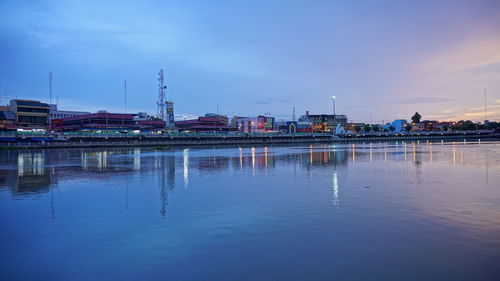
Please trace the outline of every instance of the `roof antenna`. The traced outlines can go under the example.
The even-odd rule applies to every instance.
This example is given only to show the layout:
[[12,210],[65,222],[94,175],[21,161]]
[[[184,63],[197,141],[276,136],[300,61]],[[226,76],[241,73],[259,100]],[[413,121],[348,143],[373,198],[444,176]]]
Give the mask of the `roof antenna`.
[[486,98],[487,94],[486,93],[486,88],[484,91],[484,111],[485,121],[488,120],[487,117],[487,105]]
[[49,71],[49,104],[51,104],[52,96],[52,71]]
[[127,113],[127,82],[125,79],[124,84],[124,105],[125,113]]

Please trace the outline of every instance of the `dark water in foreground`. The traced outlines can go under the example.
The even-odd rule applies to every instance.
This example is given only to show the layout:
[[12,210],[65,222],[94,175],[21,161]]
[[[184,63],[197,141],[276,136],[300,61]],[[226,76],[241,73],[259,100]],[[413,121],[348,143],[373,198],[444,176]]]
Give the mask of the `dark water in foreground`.
[[321,145],[294,147],[271,147],[173,150],[156,151],[149,149],[80,149],[0,152],[0,280],[482,280],[500,280],[500,143],[400,143],[345,145]]

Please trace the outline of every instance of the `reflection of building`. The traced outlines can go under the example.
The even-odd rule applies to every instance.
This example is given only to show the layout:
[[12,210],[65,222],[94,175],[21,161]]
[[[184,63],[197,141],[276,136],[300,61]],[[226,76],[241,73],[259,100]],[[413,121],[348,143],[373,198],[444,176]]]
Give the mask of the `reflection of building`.
[[17,125],[19,128],[30,129],[48,129],[49,121],[49,116],[50,108],[48,104],[39,102],[40,101],[15,99],[10,101],[10,110],[17,114]]
[[237,117],[238,129],[240,132],[251,133],[257,133],[274,132],[274,117],[262,116],[256,117]]
[[333,131],[338,124],[345,128],[347,125],[347,115],[339,115],[325,114],[313,115],[309,114],[309,110],[305,112],[307,113],[299,118],[299,123],[309,123],[313,131]]
[[21,153],[17,154],[17,170],[2,169],[0,173],[0,183],[8,186],[11,190],[13,194],[18,195],[31,194],[36,193],[47,192],[51,184],[55,182],[55,178],[44,165],[45,158],[43,153],[39,152],[29,152],[27,153]]

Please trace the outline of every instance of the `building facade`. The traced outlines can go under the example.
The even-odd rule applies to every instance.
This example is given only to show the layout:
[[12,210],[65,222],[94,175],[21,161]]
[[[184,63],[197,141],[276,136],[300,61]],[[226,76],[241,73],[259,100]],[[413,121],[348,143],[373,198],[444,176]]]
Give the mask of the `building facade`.
[[0,130],[4,130],[2,131],[9,130],[16,130],[17,128],[17,120],[16,115],[14,112],[10,111],[0,111]]
[[86,115],[90,114],[90,112],[80,111],[76,111],[58,110],[57,104],[50,104],[50,119],[49,117],[50,122],[54,119],[60,119],[77,116]]
[[175,122],[175,126],[179,131],[202,132],[209,132],[214,131],[219,132],[226,131],[235,131],[236,128],[227,125],[227,119],[223,119],[216,116],[203,116],[196,119],[177,121]]
[[305,115],[301,116],[298,121],[302,126],[298,127],[304,127],[308,122],[312,131],[318,131],[316,132],[325,131],[334,131],[338,124],[339,125],[344,128],[348,127],[347,126],[347,115],[320,114],[316,115],[309,114],[309,111],[306,111]]
[[48,104],[33,100],[27,100],[15,99],[10,101],[10,110],[16,114],[16,119],[17,127],[23,129],[48,129],[49,125],[50,106]]
[[248,133],[260,133],[273,132],[275,131],[274,124],[275,118],[267,116],[258,116],[256,117],[238,117],[237,120],[238,126],[237,124],[238,131]]

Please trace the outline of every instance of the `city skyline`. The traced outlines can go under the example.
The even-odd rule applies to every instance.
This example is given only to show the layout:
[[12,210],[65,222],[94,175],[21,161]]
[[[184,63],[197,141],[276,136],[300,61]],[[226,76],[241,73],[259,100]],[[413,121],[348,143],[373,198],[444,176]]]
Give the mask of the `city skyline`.
[[127,112],[145,111],[155,115],[157,94],[157,72],[163,67],[168,87],[167,98],[175,101],[175,115],[200,115],[218,110],[225,115],[253,116],[269,112],[278,119],[291,118],[293,106],[299,116],[308,110],[312,113],[332,113],[331,95],[336,95],[337,114],[347,114],[350,120],[374,123],[402,118],[409,119],[415,111],[421,112],[423,119],[483,121],[484,117],[484,90],[487,89],[488,120],[500,120],[500,3],[493,1],[453,1],[406,3],[391,1],[355,3],[338,1],[312,5],[304,1],[286,2],[286,9],[282,9],[283,3],[259,1],[250,3],[222,2],[218,5],[196,2],[185,3],[174,1],[167,6],[155,1],[118,5],[94,2],[32,1],[25,3],[5,0],[0,6],[0,33],[2,37],[0,73],[0,95],[4,98],[38,99],[49,102],[48,75],[53,74],[53,104],[58,96],[60,109],[96,111],[102,109],[118,112],[124,112],[123,80],[127,80]]

